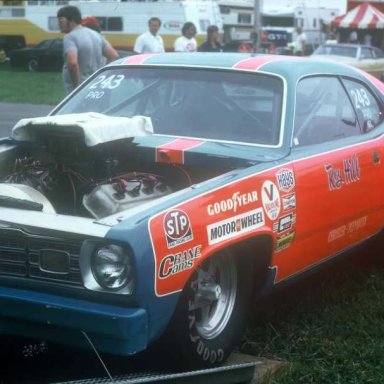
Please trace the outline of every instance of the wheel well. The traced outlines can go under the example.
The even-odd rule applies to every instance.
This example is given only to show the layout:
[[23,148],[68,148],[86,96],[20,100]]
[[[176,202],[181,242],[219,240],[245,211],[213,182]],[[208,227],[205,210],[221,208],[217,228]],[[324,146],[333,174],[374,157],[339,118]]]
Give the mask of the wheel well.
[[244,240],[229,247],[228,248],[229,251],[236,255],[236,257],[246,258],[250,264],[250,266],[253,270],[254,284],[253,288],[254,292],[258,292],[262,288],[266,281],[268,269],[270,265],[272,256],[273,246],[273,240],[271,236],[267,235],[261,235],[256,237]]

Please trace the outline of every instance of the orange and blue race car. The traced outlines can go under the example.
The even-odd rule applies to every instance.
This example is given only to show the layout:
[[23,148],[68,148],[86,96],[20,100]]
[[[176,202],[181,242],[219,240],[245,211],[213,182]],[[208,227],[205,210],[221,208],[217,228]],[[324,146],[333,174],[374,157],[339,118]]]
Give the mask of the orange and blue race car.
[[218,53],[177,54],[177,53],[126,57],[99,70],[58,105],[48,116],[20,120],[0,146],[0,306],[1,332],[10,334],[35,337],[81,347],[95,346],[98,351],[121,355],[135,354],[157,343],[166,349],[177,367],[208,367],[222,363],[240,340],[252,302],[381,233],[384,221],[383,198],[384,161],[383,83],[353,67],[306,58]]

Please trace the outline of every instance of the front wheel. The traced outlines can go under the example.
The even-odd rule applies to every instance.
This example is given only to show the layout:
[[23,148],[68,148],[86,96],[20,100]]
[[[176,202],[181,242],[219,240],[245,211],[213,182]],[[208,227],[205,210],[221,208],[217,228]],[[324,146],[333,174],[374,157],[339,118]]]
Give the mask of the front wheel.
[[237,258],[228,251],[224,251],[203,262],[193,274],[183,291],[174,316],[172,320],[168,334],[168,338],[171,342],[171,352],[175,352],[175,357],[178,361],[179,367],[190,369],[199,368],[207,368],[215,366],[223,362],[228,356],[239,341],[246,325],[247,316],[250,305],[252,269],[250,264],[246,264],[246,258]]
[[34,58],[30,58],[27,63],[27,67],[30,72],[37,72],[39,68],[39,64],[38,59]]

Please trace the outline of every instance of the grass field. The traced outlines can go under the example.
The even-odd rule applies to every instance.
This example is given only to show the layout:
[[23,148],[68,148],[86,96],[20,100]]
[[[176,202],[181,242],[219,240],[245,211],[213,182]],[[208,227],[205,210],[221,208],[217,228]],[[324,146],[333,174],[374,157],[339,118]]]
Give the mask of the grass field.
[[33,73],[22,70],[11,69],[8,63],[0,63],[0,102],[30,103],[35,104],[45,104],[54,105],[58,103],[65,95],[62,78],[60,72],[43,72]]
[[[258,305],[241,348],[243,352],[274,359],[281,359],[287,362],[286,369],[279,375],[270,379],[270,383],[278,384],[315,383],[343,384],[384,383],[384,262],[380,260],[381,246],[364,248],[349,258],[345,259],[304,281],[274,295]],[[14,71],[6,64],[0,64],[0,101],[7,102],[46,104],[57,104],[64,96],[63,86],[60,73],[53,72],[31,73],[24,71]]]
[[242,348],[243,352],[273,359],[282,359],[288,363],[280,375],[268,382],[276,384],[342,383],[384,383],[384,262],[380,259],[381,245],[365,248],[348,258],[340,261],[332,267],[325,269],[302,282],[280,292],[259,305],[260,310],[256,309]]

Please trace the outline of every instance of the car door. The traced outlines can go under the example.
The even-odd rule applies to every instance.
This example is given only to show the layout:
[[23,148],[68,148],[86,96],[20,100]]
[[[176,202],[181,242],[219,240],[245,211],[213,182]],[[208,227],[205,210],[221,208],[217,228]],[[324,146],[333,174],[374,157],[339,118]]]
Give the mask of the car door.
[[40,65],[42,69],[60,69],[63,61],[62,57],[63,53],[62,39],[52,39],[48,40],[48,44],[45,46],[40,59]]
[[50,48],[50,54],[49,52],[50,58],[51,68],[54,69],[61,69],[63,64],[63,40],[61,39],[55,39],[52,44]]
[[[296,237],[290,254],[291,262],[286,268],[285,274],[288,275],[313,265],[344,250],[379,231],[382,225],[382,197],[383,189],[381,185],[383,154],[382,139],[364,134],[360,128],[362,121],[358,116],[358,111],[368,114],[367,109],[376,100],[362,84],[353,82],[346,87],[340,78],[331,76],[303,78],[297,87],[296,112],[293,143],[295,147],[292,153],[297,159],[293,162],[296,182]],[[381,123],[380,109],[375,119],[372,111],[371,122],[365,123],[371,131]],[[356,96],[360,104],[352,103]]]

